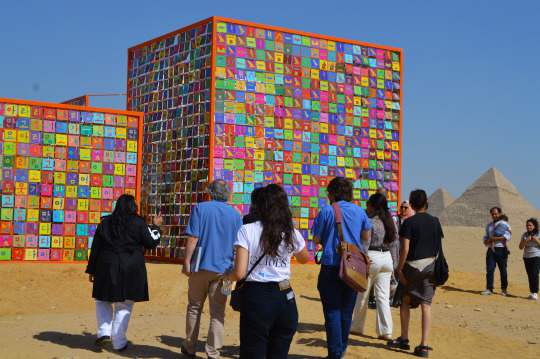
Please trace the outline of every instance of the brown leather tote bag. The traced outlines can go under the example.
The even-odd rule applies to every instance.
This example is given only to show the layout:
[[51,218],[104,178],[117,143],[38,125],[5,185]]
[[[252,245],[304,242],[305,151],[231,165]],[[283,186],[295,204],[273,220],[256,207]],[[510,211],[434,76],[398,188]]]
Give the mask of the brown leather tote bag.
[[332,205],[335,215],[335,220],[338,227],[340,242],[336,250],[340,255],[340,278],[353,289],[359,292],[365,292],[367,288],[368,284],[369,268],[371,263],[369,257],[359,248],[353,244],[344,241],[342,226],[342,214],[338,203],[334,202]]

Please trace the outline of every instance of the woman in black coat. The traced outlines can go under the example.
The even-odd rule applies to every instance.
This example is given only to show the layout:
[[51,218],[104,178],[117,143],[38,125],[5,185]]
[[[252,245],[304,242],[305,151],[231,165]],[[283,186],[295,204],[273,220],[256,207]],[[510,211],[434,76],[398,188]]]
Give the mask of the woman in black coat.
[[143,218],[137,215],[138,207],[133,196],[129,195],[121,195],[112,214],[103,218],[96,230],[86,271],[89,275],[89,279],[93,284],[92,297],[96,299],[96,312],[98,324],[98,338],[95,342],[95,346],[102,346],[111,341],[115,350],[122,351],[127,348],[127,339],[125,335],[134,302],[149,301],[147,275],[142,247],[153,248],[159,244],[162,231],[158,227],[162,221],[160,212],[153,220],[153,225],[150,229]]

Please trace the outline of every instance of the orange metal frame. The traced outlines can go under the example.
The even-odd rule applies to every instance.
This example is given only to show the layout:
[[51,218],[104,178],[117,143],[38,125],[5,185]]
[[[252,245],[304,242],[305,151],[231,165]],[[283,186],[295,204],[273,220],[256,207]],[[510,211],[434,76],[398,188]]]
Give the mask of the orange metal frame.
[[73,102],[79,101],[84,99],[84,107],[89,106],[89,95],[84,95],[76,98],[61,102],[61,104],[72,105],[73,105]]
[[[135,197],[138,203],[140,203],[141,190],[142,164],[141,162],[142,146],[143,113],[121,110],[116,110],[83,106],[79,106],[53,103],[32,101],[6,98],[0,98],[0,102],[18,105],[39,106],[60,109],[81,111],[109,113],[113,114],[130,116],[131,117],[137,117],[139,129],[138,134],[138,152],[137,175],[137,182],[135,192]],[[28,263],[87,263],[87,261],[0,261],[0,263],[13,263],[15,262]]]

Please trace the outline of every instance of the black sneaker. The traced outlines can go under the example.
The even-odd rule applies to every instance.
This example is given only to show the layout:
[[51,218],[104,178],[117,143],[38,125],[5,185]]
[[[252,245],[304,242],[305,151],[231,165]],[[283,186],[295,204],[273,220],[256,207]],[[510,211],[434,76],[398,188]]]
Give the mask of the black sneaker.
[[189,358],[194,358],[197,356],[194,354],[189,353],[185,347],[183,345],[181,348],[181,353],[185,356]]
[[95,340],[94,345],[97,347],[101,347],[106,345],[106,343],[111,341],[111,340],[110,336],[101,336]]
[[370,302],[368,302],[368,308],[371,309],[376,309],[377,307],[376,302],[374,301]]

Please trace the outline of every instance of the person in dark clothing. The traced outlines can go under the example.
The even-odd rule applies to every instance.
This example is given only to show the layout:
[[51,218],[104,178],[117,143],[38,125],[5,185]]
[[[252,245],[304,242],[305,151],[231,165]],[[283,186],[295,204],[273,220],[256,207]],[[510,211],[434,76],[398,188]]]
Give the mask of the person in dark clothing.
[[244,225],[252,223],[254,223],[260,220],[259,214],[257,208],[257,201],[264,187],[260,187],[255,189],[254,189],[251,194],[251,204],[249,213],[244,216],[242,220]]
[[162,232],[159,228],[162,218],[160,212],[153,220],[153,225],[150,229],[143,218],[137,215],[138,207],[133,196],[129,195],[123,195],[119,197],[112,215],[103,217],[96,230],[92,245],[86,272],[89,276],[89,281],[93,283],[92,297],[96,299],[96,313],[98,325],[98,331],[95,346],[102,346],[111,341],[115,350],[122,351],[127,348],[126,332],[134,302],[145,301],[149,300],[147,275],[142,247],[153,248],[159,244]]
[[410,349],[409,338],[410,309],[420,306],[422,313],[422,337],[420,345],[414,349],[414,355],[421,357],[429,357],[429,350],[433,349],[427,345],[427,341],[431,324],[432,313],[431,306],[436,287],[435,274],[435,260],[440,248],[444,235],[438,218],[427,213],[428,205],[427,195],[424,190],[416,189],[410,193],[409,202],[416,214],[408,218],[403,222],[399,232],[402,242],[397,270],[400,280],[391,306],[400,308],[401,334],[398,338],[387,342],[388,346],[406,350]]

